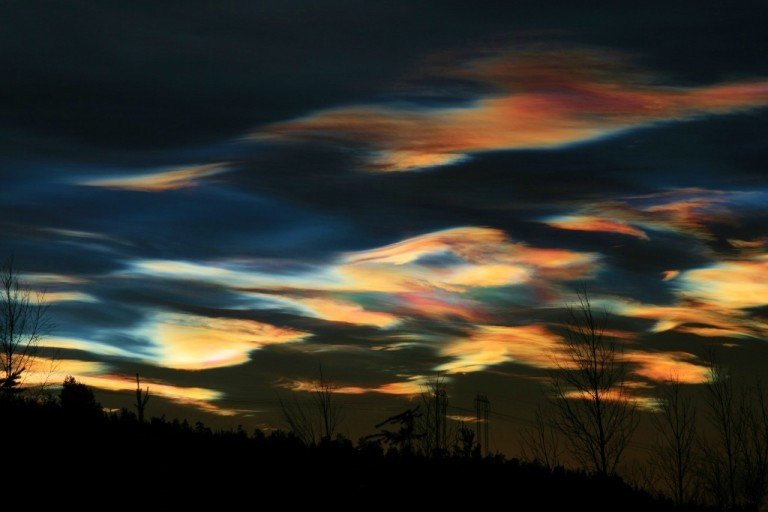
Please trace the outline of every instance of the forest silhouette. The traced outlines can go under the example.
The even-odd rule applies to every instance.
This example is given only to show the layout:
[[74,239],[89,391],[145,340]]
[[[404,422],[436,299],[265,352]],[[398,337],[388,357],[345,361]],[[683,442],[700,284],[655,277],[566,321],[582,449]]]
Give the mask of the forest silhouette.
[[537,462],[525,462],[495,454],[482,457],[478,450],[458,445],[444,451],[427,454],[405,447],[403,443],[387,445],[381,437],[362,438],[357,444],[341,435],[307,443],[289,431],[212,430],[203,424],[156,417],[144,422],[131,410],[104,412],[90,388],[69,377],[63,384],[59,395],[43,400],[5,393],[0,398],[0,434],[6,441],[5,458],[11,461],[15,492],[23,493],[44,487],[45,493],[34,492],[34,503],[47,499],[55,503],[88,503],[93,500],[171,508],[215,499],[219,504],[271,500],[289,505],[301,502],[328,503],[332,505],[389,506],[399,509],[415,505],[440,505],[505,503],[516,509],[574,509],[587,506],[592,510],[699,510],[691,505],[679,509],[672,501],[627,484],[618,477],[606,477],[560,467],[549,469]]

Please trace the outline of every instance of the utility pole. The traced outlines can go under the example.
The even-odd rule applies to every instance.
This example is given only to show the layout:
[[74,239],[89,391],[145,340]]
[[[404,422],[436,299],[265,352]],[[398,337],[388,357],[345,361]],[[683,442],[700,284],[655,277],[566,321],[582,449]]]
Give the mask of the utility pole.
[[481,456],[486,456],[490,453],[489,438],[489,427],[490,403],[486,394],[484,393],[477,393],[475,400],[476,414],[476,434],[477,440],[480,450]]

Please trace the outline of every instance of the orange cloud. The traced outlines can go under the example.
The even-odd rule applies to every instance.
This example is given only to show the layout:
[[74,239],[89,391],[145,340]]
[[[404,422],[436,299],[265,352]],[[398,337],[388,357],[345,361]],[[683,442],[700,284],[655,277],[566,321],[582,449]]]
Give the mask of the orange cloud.
[[[42,385],[61,385],[67,376],[73,376],[80,382],[94,388],[108,391],[121,392],[134,392],[136,384],[134,377],[109,373],[108,365],[98,362],[67,359],[51,359],[36,357],[31,362],[28,370],[24,375],[24,386],[31,387]],[[221,415],[234,415],[236,411],[222,408],[213,403],[224,396],[221,392],[204,388],[175,386],[153,379],[142,379],[143,384],[149,386],[152,395],[164,398],[176,403],[193,406],[205,411]]]
[[762,337],[768,334],[768,326],[756,319],[752,318],[742,310],[725,308],[718,305],[694,300],[684,299],[678,304],[665,306],[641,304],[629,301],[609,301],[606,306],[612,313],[625,316],[650,320],[655,322],[650,331],[656,333],[671,330],[693,334],[705,337],[717,337],[721,336],[741,338],[746,337]]
[[552,148],[589,140],[653,123],[684,120],[703,115],[712,115],[765,106],[768,102],[768,81],[722,83],[700,87],[673,87],[659,85],[618,65],[615,56],[592,51],[547,51],[512,52],[432,70],[433,74],[475,81],[493,90],[480,96],[470,106],[414,109],[369,104],[328,109],[297,119],[267,126],[256,136],[282,140],[305,139],[344,144],[355,143],[369,150],[367,168],[379,171],[402,171],[449,164],[477,152],[513,149]]
[[768,244],[768,239],[764,238],[759,238],[761,239],[750,240],[728,239],[728,243],[732,246],[736,248],[743,249],[760,249],[766,247]]
[[445,318],[454,317],[473,322],[482,321],[486,316],[480,304],[456,297],[452,294],[436,293],[405,293],[395,296],[399,303],[398,311],[408,314],[437,318]]
[[391,327],[399,322],[399,318],[388,313],[364,310],[359,304],[334,299],[322,298],[299,298],[294,300],[308,309],[318,317],[329,321],[350,323],[358,325],[371,325],[382,328]]
[[541,222],[557,228],[584,231],[611,232],[633,236],[646,240],[650,238],[647,230],[681,233],[704,239],[712,239],[709,226],[714,223],[732,222],[734,216],[726,206],[729,199],[737,199],[741,193],[699,189],[674,189],[666,192],[644,196],[626,198],[622,201],[605,201],[587,205],[576,213],[545,219]]
[[249,320],[214,318],[171,313],[158,313],[150,323],[141,329],[141,333],[153,342],[155,346],[152,355],[152,362],[165,367],[186,370],[199,370],[236,365],[248,362],[250,353],[265,346],[299,341],[308,337],[307,333]]
[[480,371],[488,367],[508,362],[514,362],[539,368],[557,368],[557,359],[563,350],[562,339],[543,326],[534,324],[519,326],[495,326],[487,325],[479,326],[467,337],[454,340],[440,350],[440,356],[453,358],[452,360],[437,366],[434,370],[452,373],[464,373]]
[[667,270],[662,273],[663,279],[661,280],[665,281],[669,281],[673,280],[679,276],[681,271],[677,270]]
[[224,163],[213,163],[157,172],[125,177],[103,178],[84,181],[79,184],[87,186],[147,192],[161,192],[193,187],[198,185],[201,179],[226,172],[228,169]]
[[680,277],[682,296],[726,308],[738,309],[758,307],[768,304],[768,254],[761,254],[748,259],[718,262],[708,267],[686,271]]
[[382,247],[348,254],[344,260],[348,263],[353,264],[369,262],[388,263],[399,265],[413,262],[425,256],[446,252],[450,252],[467,261],[474,262],[484,261],[495,252],[498,246],[507,242],[507,237],[503,231],[491,228],[471,227],[460,227],[430,233],[414,237]]
[[683,352],[631,352],[623,355],[623,359],[635,365],[632,373],[654,381],[661,382],[676,379],[685,384],[698,384],[706,382],[708,378],[709,369],[706,365],[698,364],[698,358],[691,354]]
[[[350,281],[355,282],[364,289],[388,292],[409,292],[427,289],[431,287],[455,292],[470,288],[502,286],[527,283],[538,277],[556,280],[588,277],[597,268],[596,255],[560,249],[550,249],[530,247],[523,244],[511,242],[503,231],[489,228],[473,227],[460,227],[425,234],[386,246],[347,255],[338,270]],[[423,262],[426,256],[453,256],[455,261],[442,265]]]
[[[600,396],[602,400],[614,402],[620,401],[622,402],[626,401],[634,403],[641,409],[649,411],[653,411],[657,409],[658,403],[657,399],[636,393],[630,384],[633,383],[627,383],[626,389],[621,390],[615,389],[606,390],[601,392]],[[573,390],[566,393],[566,398],[573,399],[591,400],[591,395],[587,392],[581,392]]]
[[[376,393],[380,394],[410,396],[417,395],[423,392],[427,381],[425,377],[421,376],[413,376],[404,381],[387,383],[371,387],[352,386],[346,385],[332,386],[331,392],[339,394],[349,394],[356,395],[370,393]],[[305,392],[315,392],[318,384],[314,381],[302,380],[294,380],[282,385],[294,391]]]
[[[478,227],[458,227],[434,232],[414,237],[386,246],[342,255],[336,263],[297,275],[279,276],[250,271],[242,265],[232,268],[224,265],[162,260],[144,260],[133,263],[130,271],[157,276],[199,280],[221,284],[246,291],[254,288],[260,293],[271,291],[375,292],[396,294],[438,289],[454,292],[476,287],[486,287],[528,283],[535,277],[553,280],[583,279],[591,276],[598,266],[596,254],[559,249],[537,248],[510,241],[504,232],[497,229]],[[451,260],[444,263],[425,261],[426,256],[434,257],[453,256]]]
[[71,291],[48,291],[40,294],[37,298],[39,303],[44,304],[53,304],[63,302],[98,302],[98,299],[91,295],[83,292]]
[[[203,388],[191,387],[183,387],[172,385],[149,379],[142,379],[142,383],[150,389],[150,393],[156,396],[164,398],[179,404],[191,406],[212,413],[224,416],[235,415],[237,411],[220,407],[212,402],[223,398],[223,394],[217,391]],[[74,374],[78,381],[95,388],[117,392],[135,392],[136,384],[135,378],[129,376],[112,374],[94,375],[78,375]]]
[[648,240],[647,234],[643,231],[621,221],[611,220],[594,216],[584,215],[567,215],[549,219],[543,222],[546,224],[559,229],[592,232],[609,232],[633,236],[640,239]]

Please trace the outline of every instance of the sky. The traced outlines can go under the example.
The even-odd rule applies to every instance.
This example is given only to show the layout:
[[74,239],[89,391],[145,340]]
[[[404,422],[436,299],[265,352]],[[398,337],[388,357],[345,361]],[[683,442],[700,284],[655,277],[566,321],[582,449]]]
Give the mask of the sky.
[[[441,1],[111,2],[12,0],[0,6],[0,64],[4,72],[0,112],[0,254],[13,254],[24,279],[36,290],[44,290],[52,328],[29,381],[71,374],[96,389],[105,407],[129,406],[136,372],[151,388],[150,414],[198,418],[219,426],[279,426],[278,396],[305,396],[320,368],[336,384],[350,433],[364,433],[384,417],[407,408],[429,378],[440,372],[448,380],[454,417],[472,415],[475,392],[487,392],[494,410],[523,423],[542,396],[542,386],[563,348],[565,307],[586,286],[595,307],[608,312],[608,332],[620,342],[636,401],[651,408],[656,385],[673,376],[694,387],[706,381],[706,354],[716,348],[741,376],[760,374],[768,360],[768,35],[768,9],[763,2],[643,2],[631,8],[619,2],[525,1],[491,3]],[[493,433],[502,448],[505,440],[501,424]]]

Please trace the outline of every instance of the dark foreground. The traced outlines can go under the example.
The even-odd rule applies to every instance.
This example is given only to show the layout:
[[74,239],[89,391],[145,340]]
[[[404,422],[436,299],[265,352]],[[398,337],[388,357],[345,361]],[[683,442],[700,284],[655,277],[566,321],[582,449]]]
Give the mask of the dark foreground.
[[267,501],[288,509],[300,504],[312,504],[318,507],[390,508],[398,511],[418,506],[490,506],[495,503],[514,510],[678,510],[671,503],[631,487],[618,479],[595,478],[578,472],[562,470],[550,471],[536,464],[457,453],[426,457],[384,447],[376,441],[354,445],[344,438],[308,446],[285,432],[212,431],[203,426],[155,418],[142,424],[130,411],[107,415],[87,398],[63,406],[61,400],[43,403],[13,398],[0,400],[0,459],[4,460],[3,488],[35,508],[47,504],[107,508],[133,506],[174,510],[184,506],[268,508]]

